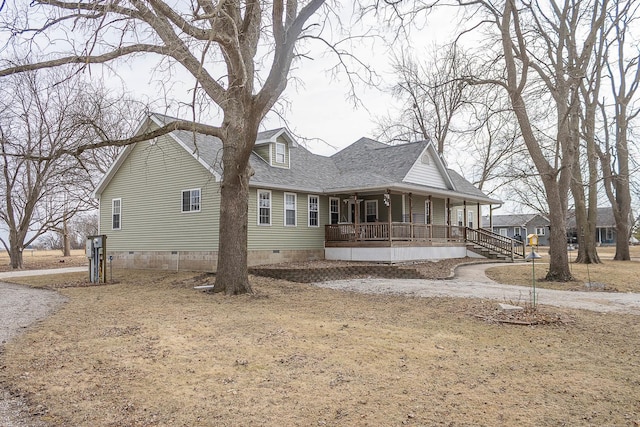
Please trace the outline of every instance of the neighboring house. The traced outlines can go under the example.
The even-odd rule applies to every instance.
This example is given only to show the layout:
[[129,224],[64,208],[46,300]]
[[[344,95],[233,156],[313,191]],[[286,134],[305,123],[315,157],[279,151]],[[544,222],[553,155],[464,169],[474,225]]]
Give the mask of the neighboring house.
[[[600,245],[616,245],[617,236],[615,218],[611,207],[597,208],[596,233],[596,243]],[[575,211],[571,210],[568,213],[568,217],[566,225],[567,231],[568,241],[572,243],[578,243],[580,239],[580,234],[576,226]],[[634,222],[633,216],[631,213],[629,221],[630,226],[632,226]]]
[[[300,145],[285,128],[259,133],[250,161],[255,174],[250,179],[248,234],[249,265],[316,259],[328,259],[390,262],[467,256],[466,241],[480,233],[481,206],[502,203],[487,196],[454,171],[447,169],[430,141],[391,146],[364,137],[330,157],[315,155]],[[174,131],[164,136],[125,147],[94,192],[100,203],[100,233],[107,235],[107,251],[116,266],[195,270],[215,270],[218,246],[222,145],[220,139],[186,131]],[[153,114],[141,123],[138,133],[175,120],[169,117]]]
[[549,227],[550,221],[545,217],[539,214],[513,214],[511,215],[493,215],[491,219],[487,216],[483,216],[483,228],[490,230],[499,235],[516,239],[521,239],[527,245],[527,236],[535,233],[538,237],[538,245],[545,246],[549,245]]

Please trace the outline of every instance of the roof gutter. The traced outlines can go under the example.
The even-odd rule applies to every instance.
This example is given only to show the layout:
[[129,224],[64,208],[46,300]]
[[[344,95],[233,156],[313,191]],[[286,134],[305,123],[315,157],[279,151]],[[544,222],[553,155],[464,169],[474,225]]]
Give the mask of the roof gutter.
[[444,197],[448,197],[490,204],[497,204],[502,205],[503,201],[486,197],[480,197],[464,193],[448,190],[421,186],[409,184],[400,184],[397,183],[386,186],[362,187],[351,187],[333,188],[325,189],[324,193],[357,193],[367,191],[381,191],[385,192],[389,190],[401,192],[410,192],[428,195],[435,195]]

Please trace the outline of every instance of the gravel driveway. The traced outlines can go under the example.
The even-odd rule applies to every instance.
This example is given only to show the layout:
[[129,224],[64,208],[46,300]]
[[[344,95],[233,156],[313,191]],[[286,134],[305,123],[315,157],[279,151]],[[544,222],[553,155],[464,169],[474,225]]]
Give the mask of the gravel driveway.
[[[511,265],[513,264],[477,264],[459,267],[456,271],[455,278],[451,280],[362,279],[354,279],[316,283],[317,286],[356,292],[405,295],[424,297],[454,297],[490,299],[517,305],[530,302],[532,287],[505,285],[499,284],[486,277],[483,271],[489,267]],[[537,288],[536,292],[538,304],[561,307],[592,310],[605,313],[610,312],[640,315],[640,293],[620,293],[563,291]]]
[[[2,346],[10,339],[35,322],[47,316],[67,300],[55,291],[31,288],[19,285],[4,283],[0,282],[0,352],[2,352]],[[41,427],[46,425],[35,419],[31,414],[36,408],[28,408],[22,400],[13,396],[0,385],[0,426],[7,427]]]

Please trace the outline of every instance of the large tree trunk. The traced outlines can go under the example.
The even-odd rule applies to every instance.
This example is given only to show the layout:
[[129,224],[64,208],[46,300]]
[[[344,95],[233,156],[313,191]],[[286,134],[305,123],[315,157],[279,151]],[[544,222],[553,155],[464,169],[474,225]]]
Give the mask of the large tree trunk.
[[565,282],[573,279],[569,266],[566,239],[566,217],[567,209],[563,204],[557,188],[558,184],[554,182],[556,188],[552,189],[545,185],[547,193],[547,199],[549,206],[550,234],[549,239],[549,268],[545,280]]
[[228,295],[235,295],[252,292],[251,286],[248,279],[248,219],[249,179],[253,172],[248,162],[251,151],[256,139],[258,124],[235,127],[235,131],[228,130],[223,153],[223,159],[224,173],[221,185],[219,241],[216,279],[214,292],[223,292]]
[[62,237],[63,255],[64,257],[68,257],[71,256],[71,242],[69,236],[68,222],[66,216],[66,212],[63,221]]
[[613,208],[616,225],[616,252],[613,260],[630,261],[630,253],[629,242],[631,226],[630,224],[631,204],[628,180],[622,183],[621,188],[618,188],[616,201],[617,206]]
[[20,239],[19,234],[14,230],[9,231],[9,243],[10,241],[9,249],[10,265],[12,269],[23,269],[23,244],[24,238]]
[[617,175],[614,179],[615,193],[615,199],[610,198],[615,218],[617,235],[616,236],[616,253],[613,260],[622,260],[626,261],[630,260],[630,251],[629,247],[630,227],[629,220],[631,212],[629,156],[627,136],[628,123],[627,116],[627,105],[621,102],[619,114],[616,118],[616,146],[618,169]]
[[[575,207],[576,230],[578,238],[578,254],[575,262],[587,264],[597,263],[601,262],[596,248],[595,233],[596,233],[597,209],[592,205],[587,206],[581,172],[580,163],[576,160],[573,165],[573,177],[571,187],[571,191],[574,199]],[[591,195],[591,189],[589,191]]]

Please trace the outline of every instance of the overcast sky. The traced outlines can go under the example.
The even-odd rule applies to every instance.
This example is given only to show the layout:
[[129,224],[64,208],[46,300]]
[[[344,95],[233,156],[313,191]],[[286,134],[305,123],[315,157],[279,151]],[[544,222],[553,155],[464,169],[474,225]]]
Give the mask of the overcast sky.
[[[323,53],[319,44],[309,46],[309,59],[304,59],[295,63],[288,86],[283,95],[285,124],[275,113],[270,113],[262,124],[263,130],[287,125],[295,135],[309,139],[306,144],[311,151],[321,154],[331,154],[363,137],[376,137],[376,118],[387,114],[398,102],[388,91],[395,81],[390,69],[391,49],[408,51],[405,41],[397,41],[392,49],[387,44],[392,35],[386,34],[384,39],[365,38],[350,49],[361,60],[372,67],[377,73],[374,85],[367,85],[361,82],[356,85],[356,95],[361,102],[357,106],[349,99],[350,85],[343,70],[332,76],[330,71],[337,61],[336,55]],[[156,99],[155,105],[161,110],[167,105],[162,99],[166,93],[168,98],[190,101],[191,77],[185,73],[179,72],[168,78],[158,72],[153,72],[155,58],[149,57],[128,62],[117,67],[119,78],[109,74],[106,70],[99,71],[105,79],[112,79],[117,84],[124,81],[129,91],[134,94]],[[411,43],[413,54],[420,55],[426,47],[436,42],[444,43],[453,31],[453,10],[440,10],[437,16],[430,16],[427,27],[413,32]],[[367,26],[379,25],[373,15],[364,22],[351,24],[353,34],[363,34],[368,30]],[[169,110],[157,112],[179,115],[187,119],[189,115],[176,113],[176,103],[168,106]],[[343,22],[355,21],[349,9],[344,9]]]

